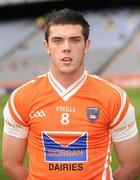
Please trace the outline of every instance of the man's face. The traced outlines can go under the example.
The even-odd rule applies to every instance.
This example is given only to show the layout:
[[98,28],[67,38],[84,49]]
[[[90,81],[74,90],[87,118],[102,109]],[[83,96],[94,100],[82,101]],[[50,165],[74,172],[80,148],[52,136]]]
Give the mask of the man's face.
[[79,72],[79,73],[83,71],[84,67],[84,56],[87,52],[89,48],[90,41],[88,40],[85,41],[82,32],[82,26],[78,25],[66,24],[68,25],[53,25],[50,27],[48,41],[44,41],[45,46],[49,55],[50,55],[51,61],[51,69],[55,74],[62,73],[66,73],[66,74],[70,73]]

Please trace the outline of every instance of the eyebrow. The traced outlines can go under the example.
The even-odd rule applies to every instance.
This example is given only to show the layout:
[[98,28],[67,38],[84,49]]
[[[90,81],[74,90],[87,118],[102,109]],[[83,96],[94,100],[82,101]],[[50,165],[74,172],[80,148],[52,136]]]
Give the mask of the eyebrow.
[[[81,39],[83,37],[79,36],[73,36],[69,37],[69,39],[78,38],[76,39]],[[65,37],[59,36],[55,36],[50,39],[60,39]]]
[[79,36],[73,36],[69,38],[74,38],[81,39],[83,37]]

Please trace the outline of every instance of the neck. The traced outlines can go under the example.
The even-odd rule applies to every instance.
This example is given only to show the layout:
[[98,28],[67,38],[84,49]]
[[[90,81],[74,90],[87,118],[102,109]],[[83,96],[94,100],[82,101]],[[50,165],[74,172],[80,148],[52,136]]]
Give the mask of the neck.
[[68,73],[70,74],[66,73],[60,73],[59,76],[56,74],[51,70],[51,72],[54,78],[65,88],[67,88],[71,85],[77,80],[79,79],[84,72],[84,70],[80,72],[76,73],[75,72],[73,73]]

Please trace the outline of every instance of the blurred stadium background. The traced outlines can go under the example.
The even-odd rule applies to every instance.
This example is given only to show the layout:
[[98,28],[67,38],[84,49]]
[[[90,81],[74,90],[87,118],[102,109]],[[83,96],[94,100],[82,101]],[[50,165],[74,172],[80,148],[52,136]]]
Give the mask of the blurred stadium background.
[[[138,101],[140,102],[140,29],[140,0],[60,0],[0,0],[0,118],[1,118],[2,111],[5,101],[4,99],[1,100],[2,96],[13,91],[17,87],[23,83],[47,71],[49,67],[49,58],[47,55],[43,46],[44,34],[43,26],[44,26],[44,16],[53,9],[60,9],[65,7],[72,8],[81,12],[89,22],[91,27],[91,31],[90,35],[91,41],[91,48],[89,54],[86,56],[85,63],[87,70],[111,81],[124,88],[131,88],[138,89],[135,94],[134,100],[139,107]],[[8,178],[1,170],[1,154],[0,156],[0,179],[5,180]],[[137,118],[140,114],[140,110],[137,115]],[[130,95],[133,94],[130,90]],[[1,153],[1,146],[0,151]]]
[[106,1],[98,0],[94,0],[86,2],[84,0],[78,1],[68,0],[62,1],[46,0],[0,0],[0,92],[1,94],[14,89],[16,87],[40,74],[44,73],[48,69],[49,63],[49,59],[43,47],[44,33],[43,29],[44,17],[47,13],[53,9],[59,9],[65,7],[69,7],[81,11],[89,22],[91,27],[91,31],[90,36],[92,43],[90,51],[86,58],[85,62],[87,69],[91,72],[102,76],[110,80],[123,87],[130,86],[140,86],[140,40],[139,42],[140,34],[140,10],[139,1],[131,0],[110,0]]

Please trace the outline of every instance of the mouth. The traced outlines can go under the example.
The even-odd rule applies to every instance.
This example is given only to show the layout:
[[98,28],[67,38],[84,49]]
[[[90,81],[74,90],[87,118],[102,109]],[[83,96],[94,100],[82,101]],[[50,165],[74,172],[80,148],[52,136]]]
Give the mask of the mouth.
[[72,62],[72,58],[68,57],[64,57],[62,60],[63,63],[66,64],[70,64]]

